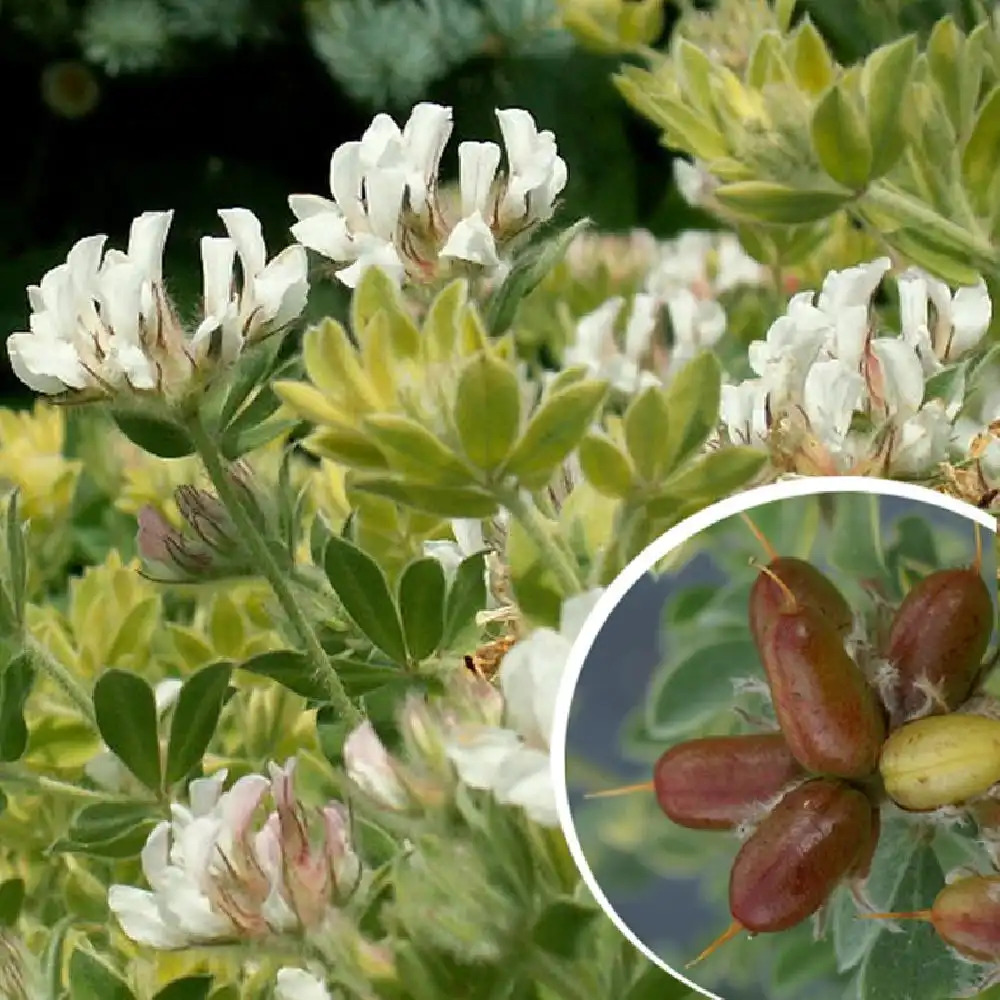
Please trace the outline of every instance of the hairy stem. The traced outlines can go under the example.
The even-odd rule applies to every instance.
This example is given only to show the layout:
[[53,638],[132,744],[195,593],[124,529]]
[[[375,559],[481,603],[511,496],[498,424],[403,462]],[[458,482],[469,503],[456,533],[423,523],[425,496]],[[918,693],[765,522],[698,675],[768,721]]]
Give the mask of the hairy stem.
[[92,697],[70,670],[54,657],[40,644],[29,636],[25,641],[25,651],[35,669],[52,680],[73,703],[88,722],[96,729],[97,725]]
[[557,579],[565,597],[570,597],[582,591],[583,586],[578,569],[559,543],[550,533],[546,520],[532,500],[515,489],[498,491],[497,499],[521,525],[540,553],[547,567]]
[[318,678],[325,684],[331,703],[342,718],[352,724],[359,724],[363,717],[348,695],[329,657],[323,648],[315,631],[298,605],[289,582],[246,505],[247,500],[231,478],[219,449],[199,419],[195,417],[188,424],[187,429],[220,500],[233,520],[242,540],[260,573],[268,582],[277,600],[299,638]]

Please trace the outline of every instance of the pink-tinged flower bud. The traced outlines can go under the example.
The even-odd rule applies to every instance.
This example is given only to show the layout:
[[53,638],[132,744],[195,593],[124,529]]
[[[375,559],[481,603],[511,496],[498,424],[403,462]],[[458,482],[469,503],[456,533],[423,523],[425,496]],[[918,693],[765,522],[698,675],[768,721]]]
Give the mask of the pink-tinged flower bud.
[[370,722],[364,721],[352,731],[345,742],[343,750],[344,762],[348,775],[354,783],[379,804],[393,810],[404,809],[408,802],[407,792],[400,779],[397,766],[389,755]]

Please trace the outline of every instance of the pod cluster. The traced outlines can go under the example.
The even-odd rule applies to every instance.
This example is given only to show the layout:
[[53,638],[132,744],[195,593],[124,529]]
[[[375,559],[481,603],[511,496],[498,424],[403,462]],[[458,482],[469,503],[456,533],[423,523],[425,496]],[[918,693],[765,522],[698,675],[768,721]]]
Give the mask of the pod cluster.
[[[753,583],[749,603],[749,627],[764,670],[778,727],[776,732],[694,739],[668,749],[654,766],[653,787],[661,809],[674,823],[696,830],[737,830],[744,839],[730,873],[729,904],[734,924],[704,955],[739,932],[764,933],[784,931],[819,912],[839,885],[847,882],[859,896],[878,843],[881,817],[887,799],[903,810],[921,812],[964,804],[981,806],[1000,781],[1000,718],[968,713],[986,671],[984,664],[996,617],[992,596],[976,565],[929,574],[909,591],[876,642],[859,642],[852,607],[832,581],[808,561],[773,554]],[[951,930],[941,935],[951,942],[960,935]],[[950,901],[941,913],[953,913]]]

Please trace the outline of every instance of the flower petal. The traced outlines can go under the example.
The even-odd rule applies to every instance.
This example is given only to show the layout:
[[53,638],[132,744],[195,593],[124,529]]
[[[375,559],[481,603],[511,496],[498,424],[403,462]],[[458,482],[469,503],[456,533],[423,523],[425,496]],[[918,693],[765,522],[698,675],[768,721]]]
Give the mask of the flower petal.
[[155,894],[130,886],[113,884],[108,891],[108,904],[126,935],[135,942],[155,949],[166,950],[182,948],[191,943],[188,937],[177,928],[163,921]]
[[458,146],[461,207],[463,218],[485,211],[487,200],[495,180],[501,157],[501,150],[497,144],[490,142],[477,142],[465,141]]
[[476,211],[472,215],[462,219],[455,225],[439,253],[439,257],[460,259],[488,268],[495,268],[500,262],[496,249],[493,234],[480,213]]
[[254,213],[244,208],[219,209],[218,214],[235,246],[243,267],[244,287],[263,269],[266,261],[266,250],[261,223]]

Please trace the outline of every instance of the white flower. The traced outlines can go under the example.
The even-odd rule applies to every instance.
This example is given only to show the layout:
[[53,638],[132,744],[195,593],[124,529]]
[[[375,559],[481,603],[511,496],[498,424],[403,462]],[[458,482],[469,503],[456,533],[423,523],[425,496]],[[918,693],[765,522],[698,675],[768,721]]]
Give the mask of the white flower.
[[[229,237],[202,237],[205,317],[192,338],[192,349],[196,354],[208,349],[218,330],[218,347],[212,350],[226,362],[232,361],[239,353],[244,342],[252,343],[265,330],[282,328],[298,316],[305,306],[308,292],[307,270],[308,264],[304,249],[297,245],[289,246],[268,263],[261,225],[253,213],[245,209],[235,208],[218,211]],[[233,267],[238,254],[243,278],[238,294],[234,288]]]
[[901,338],[879,338],[871,341],[866,367],[869,392],[874,403],[885,411],[886,415],[904,420],[917,412],[923,399],[925,382],[922,364],[915,350]]
[[763,446],[767,440],[768,429],[767,406],[767,387],[761,379],[748,379],[738,385],[728,384],[721,387],[720,415],[722,423],[726,426],[731,440],[735,443],[753,446]]
[[331,996],[322,982],[311,974],[301,969],[295,968],[283,968],[277,973],[275,994],[276,1000],[331,1000]]
[[290,195],[289,205],[298,220],[291,231],[299,243],[343,265],[335,274],[344,284],[354,288],[366,269],[377,265],[399,284],[408,276],[422,279],[435,273],[438,259],[465,261],[496,277],[507,269],[500,252],[507,241],[552,216],[554,201],[567,182],[566,163],[558,156],[552,132],[538,132],[530,113],[517,108],[495,111],[506,146],[508,166],[506,176],[498,183],[501,148],[493,142],[462,142],[459,148],[461,217],[450,222],[438,199],[438,171],[442,152],[452,132],[452,109],[425,102],[415,107],[402,131],[387,114],[378,114],[359,141],[343,144],[332,155],[330,173],[331,200],[311,195]]
[[729,233],[723,233],[718,237],[716,250],[717,258],[713,286],[716,293],[724,292],[742,285],[757,286],[762,283],[765,271],[760,263],[748,255],[737,237]]
[[725,333],[727,320],[724,308],[714,299],[700,299],[687,289],[681,289],[671,295],[666,301],[674,339],[674,343],[670,358],[670,371],[674,372],[704,349],[714,346]]
[[854,412],[860,408],[865,390],[865,381],[860,375],[838,360],[816,362],[809,370],[803,391],[803,407],[812,430],[824,445],[834,452],[842,448],[849,429]]
[[937,467],[948,458],[953,432],[952,422],[941,400],[933,399],[902,424],[891,459],[890,472],[902,476],[913,476]]
[[810,368],[817,358],[826,338],[826,328],[818,324],[796,322],[797,317],[791,311],[788,315],[778,318],[767,331],[765,340],[752,342],[747,350],[751,368],[763,381],[771,397],[772,405],[777,406],[787,401],[800,397]]
[[[131,786],[138,786],[138,782],[115,754],[102,744],[103,749],[87,762],[84,767],[84,773],[98,786],[108,791],[121,793],[125,791]],[[162,721],[176,703],[182,687],[182,680],[171,678],[158,683],[154,690],[154,696],[158,719]]]
[[[37,286],[28,287],[30,331],[11,334],[6,342],[12,368],[23,382],[37,391],[52,395],[72,391],[105,395],[126,390],[172,393],[185,390],[195,370],[218,361],[229,362],[250,342],[290,322],[304,308],[306,293],[306,259],[300,247],[290,247],[267,265],[257,218],[244,209],[231,209],[220,213],[231,233],[230,239],[209,239],[203,243],[206,318],[192,338],[188,338],[163,288],[162,255],[173,212],[146,212],[132,221],[127,252],[111,249],[102,255],[107,237],[100,235],[81,239],[68,253],[66,262],[49,271]],[[243,279],[238,296],[232,289],[232,264],[237,251],[241,256]]]
[[[310,837],[304,811],[292,794],[294,759],[283,768],[269,765],[270,780],[256,773],[240,778],[229,791],[222,793],[226,771],[190,783],[189,806],[171,804],[171,820],[162,822],[152,830],[140,856],[149,891],[126,885],[111,885],[107,901],[126,934],[135,941],[162,950],[290,932],[318,925],[339,894],[350,889],[359,877],[360,866],[348,843],[346,810],[335,802],[320,809],[321,836],[314,842]],[[269,790],[274,809],[256,831],[253,818]]]
[[695,163],[691,163],[677,156],[673,161],[673,170],[675,186],[686,203],[693,207],[700,207],[703,201],[711,178]]
[[[954,361],[978,346],[992,320],[992,304],[984,281],[980,279],[975,285],[958,288],[953,295],[945,283],[916,268],[911,268],[898,278],[902,335],[920,356],[926,372],[931,375],[946,362]],[[933,306],[935,314],[933,321],[929,315],[929,306]]]
[[499,803],[523,808],[532,819],[543,825],[555,826],[558,822],[550,773],[549,749],[558,689],[573,641],[603,591],[597,589],[566,601],[562,610],[560,630],[538,629],[512,647],[505,656],[500,669],[500,684],[505,704],[505,727],[468,725],[455,727],[447,746],[447,752],[463,782],[473,788],[490,790]]
[[839,271],[831,271],[825,278],[816,303],[818,308],[829,315],[835,317],[839,310],[845,307],[862,306],[867,309],[874,293],[891,267],[891,260],[887,257],[882,257],[875,260]]
[[508,172],[502,199],[498,207],[498,221],[504,229],[512,223],[523,227],[531,223],[547,221],[552,215],[555,200],[564,188],[567,180],[567,168],[564,160],[558,156],[555,138],[549,129],[539,132],[531,114],[521,108],[495,111],[505,145],[508,167]]
[[395,769],[392,760],[371,724],[366,720],[354,729],[347,738],[343,748],[343,754],[346,771],[351,780],[376,801],[393,809],[403,808],[407,803],[408,797]]

